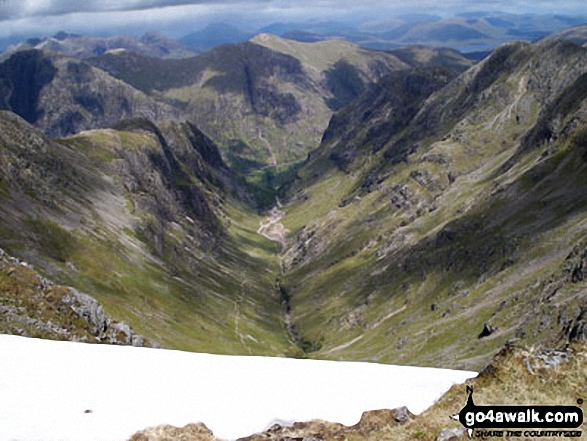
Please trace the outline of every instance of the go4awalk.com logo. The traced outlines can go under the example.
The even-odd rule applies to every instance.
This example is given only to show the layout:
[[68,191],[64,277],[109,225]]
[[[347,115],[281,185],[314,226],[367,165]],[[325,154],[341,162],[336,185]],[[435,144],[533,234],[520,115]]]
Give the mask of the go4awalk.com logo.
[[567,438],[581,438],[582,432],[578,428],[583,424],[583,413],[581,408],[574,406],[540,406],[536,405],[520,406],[478,406],[473,403],[473,387],[467,386],[468,399],[466,405],[454,419],[458,419],[467,430],[470,438],[474,435],[481,437],[507,437],[512,436],[530,438],[554,437]]

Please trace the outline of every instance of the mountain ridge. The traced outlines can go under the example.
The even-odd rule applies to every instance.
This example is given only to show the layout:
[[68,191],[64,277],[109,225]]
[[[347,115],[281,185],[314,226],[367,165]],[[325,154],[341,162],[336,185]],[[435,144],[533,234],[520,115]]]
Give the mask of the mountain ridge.
[[[452,367],[472,366],[492,351],[477,356],[491,340],[520,338],[553,338],[554,321],[562,319],[563,309],[578,311],[584,299],[574,297],[575,286],[566,284],[553,310],[527,305],[533,291],[530,273],[538,286],[550,277],[538,274],[560,274],[582,230],[565,223],[572,217],[581,218],[583,205],[581,171],[584,165],[585,100],[582,88],[586,57],[585,49],[567,41],[533,44],[511,43],[425,99],[408,123],[398,124],[398,116],[385,111],[389,101],[360,100],[334,118],[322,146],[297,173],[298,179],[290,189],[282,224],[292,232],[293,243],[283,257],[286,273],[281,282],[291,298],[292,320],[308,339],[324,341],[321,357],[363,357],[385,361],[383,353],[394,353],[393,361],[435,365],[445,358],[444,343],[458,339],[457,323],[470,323],[466,346],[471,358]],[[346,134],[347,124],[335,125],[345,112],[369,117],[360,126],[372,127],[381,113],[389,117],[381,147],[373,148],[374,137],[361,128]],[[531,317],[525,325],[505,312],[514,304],[509,296],[522,296],[514,287],[521,273],[528,284],[520,302],[533,310],[543,323],[539,327]],[[528,232],[544,237],[544,262],[537,264],[534,247]],[[500,298],[503,306],[495,305],[495,313],[471,317],[463,304],[469,297],[468,309],[481,311]],[[486,340],[477,338],[486,321],[503,329]],[[565,236],[565,246],[547,245],[550,234]],[[530,271],[518,268],[524,260]],[[316,325],[327,321],[333,329]],[[494,294],[484,296],[491,285]],[[389,336],[395,336],[395,344],[389,344]],[[406,312],[389,316],[390,311]]]
[[112,51],[129,51],[147,56],[162,58],[183,58],[195,55],[196,54],[176,41],[156,32],[148,32],[139,38],[127,36],[117,36],[104,38],[83,36],[76,34],[70,34],[62,31],[51,37],[41,38],[31,38],[19,44],[8,47],[0,57],[2,61],[18,51],[35,49],[55,52],[70,57],[83,59],[103,54]]
[[[173,347],[234,353],[273,354],[467,368],[478,368],[503,342],[518,339],[531,343],[555,341],[562,325],[577,317],[582,306],[584,235],[587,104],[587,53],[584,47],[562,40],[546,40],[533,44],[516,42],[505,45],[462,74],[445,67],[420,66],[394,71],[334,115],[319,148],[293,170],[291,183],[281,190],[283,232],[289,231],[285,248],[260,234],[264,220],[254,202],[253,189],[227,165],[211,137],[190,122],[129,120],[105,129],[87,131],[52,141],[11,113],[2,113],[3,175],[13,178],[0,181],[4,212],[0,229],[3,247],[57,277],[56,281],[96,296],[101,303],[143,335]],[[299,59],[248,43],[209,52],[211,58],[236,51],[267,54],[285,62],[264,68],[286,77],[304,76]],[[218,89],[236,87],[224,78],[201,76],[200,81]],[[268,104],[262,90],[250,91],[259,106]],[[101,258],[96,262],[86,254],[90,249]],[[320,60],[326,70],[334,60]]]

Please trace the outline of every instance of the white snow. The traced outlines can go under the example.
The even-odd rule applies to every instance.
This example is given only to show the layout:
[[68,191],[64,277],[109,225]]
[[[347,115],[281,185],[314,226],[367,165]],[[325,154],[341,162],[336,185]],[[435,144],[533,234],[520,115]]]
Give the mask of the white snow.
[[472,372],[351,362],[340,362],[258,357],[223,356],[154,349],[58,342],[4,335],[0,335],[0,440],[76,440],[126,440],[139,430],[162,424],[169,424],[181,427],[189,423],[204,422],[219,438],[234,439],[262,431],[277,421],[288,422],[322,419],[347,425],[356,424],[365,410],[391,409],[405,405],[414,413],[421,413],[454,384],[477,375]]

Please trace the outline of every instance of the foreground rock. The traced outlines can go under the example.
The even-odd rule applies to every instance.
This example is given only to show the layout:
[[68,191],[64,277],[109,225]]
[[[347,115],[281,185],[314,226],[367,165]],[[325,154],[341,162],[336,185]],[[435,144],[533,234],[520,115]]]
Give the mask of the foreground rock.
[[[238,439],[242,441],[273,440],[278,441],[309,441],[330,440],[365,439],[375,439],[378,434],[390,430],[397,425],[404,424],[412,420],[414,416],[406,407],[391,410],[379,410],[364,412],[359,423],[349,427],[341,424],[328,422],[320,420],[314,420],[309,422],[295,423],[291,426],[284,427],[276,423],[270,428],[262,433]],[[209,429],[203,424],[191,424],[181,428],[170,426],[159,426],[139,432],[131,437],[129,441],[165,441],[170,440],[193,441],[212,441],[217,440]]]
[[129,441],[212,441],[216,440],[212,432],[204,424],[198,423],[200,424],[189,424],[182,428],[179,428],[171,426],[160,426],[147,429],[136,434],[131,437]]
[[118,322],[109,317],[97,300],[72,288],[54,284],[40,275],[27,263],[10,256],[0,249],[0,333],[29,337],[95,343],[93,342],[139,346],[156,347],[155,343],[137,334],[125,322]]

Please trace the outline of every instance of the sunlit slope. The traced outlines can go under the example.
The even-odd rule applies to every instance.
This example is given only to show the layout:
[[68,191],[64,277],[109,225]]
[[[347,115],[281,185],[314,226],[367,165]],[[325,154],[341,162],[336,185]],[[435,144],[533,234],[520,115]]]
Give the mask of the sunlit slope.
[[0,116],[1,175],[0,188],[2,211],[0,218],[0,244],[11,254],[25,259],[53,280],[71,286],[98,299],[110,315],[131,325],[136,331],[166,347],[206,352],[244,354],[283,354],[289,347],[279,296],[274,285],[274,275],[277,268],[276,246],[256,233],[260,218],[245,208],[246,192],[241,183],[223,163],[214,145],[194,127],[186,124],[166,123],[157,127],[145,120],[126,122],[116,130],[90,131],[62,140],[50,140],[13,114],[4,112]]
[[[584,273],[586,252],[587,154],[587,50],[564,40],[534,45],[514,43],[505,46],[430,97],[411,115],[396,109],[394,99],[360,102],[344,110],[333,120],[322,145],[289,190],[290,199],[283,222],[293,242],[284,256],[283,286],[291,297],[292,319],[305,338],[318,343],[317,357],[366,360],[451,367],[481,367],[490,355],[507,340],[557,340],[561,325],[577,317],[585,301]],[[335,124],[354,115],[364,115],[361,126],[350,130],[348,124]],[[486,323],[490,335],[479,338]]]

